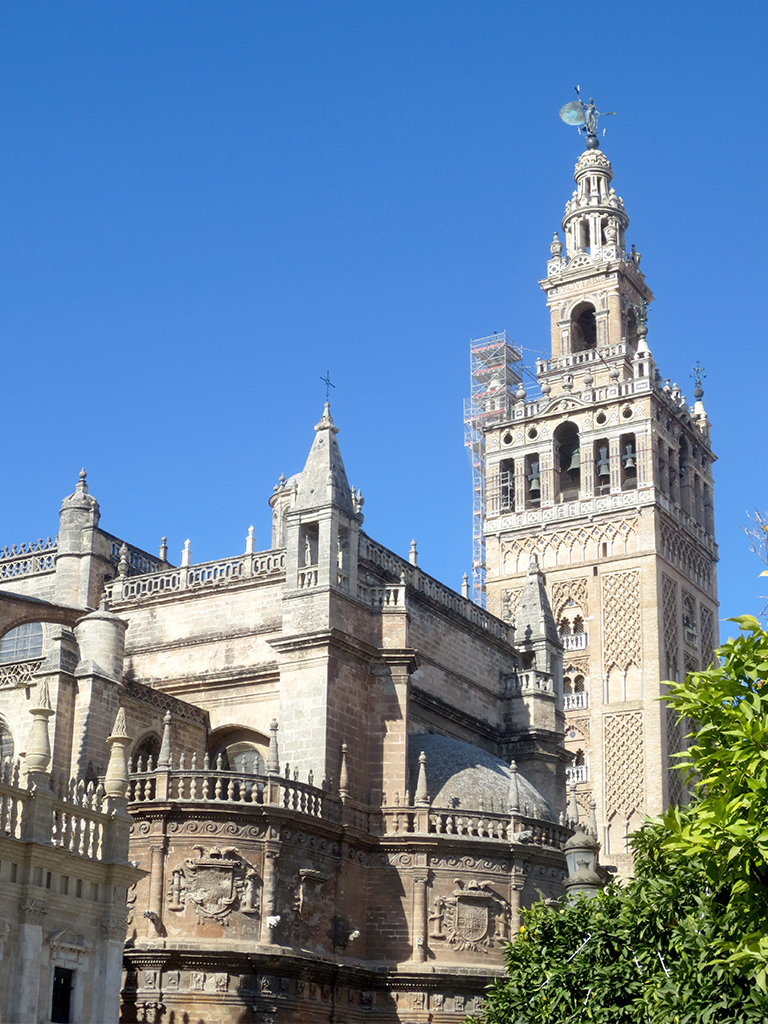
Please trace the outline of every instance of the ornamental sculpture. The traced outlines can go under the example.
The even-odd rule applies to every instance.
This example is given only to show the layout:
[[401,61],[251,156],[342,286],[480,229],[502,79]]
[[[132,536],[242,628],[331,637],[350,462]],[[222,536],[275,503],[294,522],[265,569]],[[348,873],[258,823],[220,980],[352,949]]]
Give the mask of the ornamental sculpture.
[[444,940],[462,950],[487,953],[488,949],[506,941],[509,935],[509,904],[485,883],[472,880],[465,884],[461,879],[455,879],[456,888],[451,896],[436,898],[434,908],[430,915],[430,940]]
[[169,910],[183,912],[188,904],[194,908],[199,924],[210,918],[224,925],[229,924],[228,917],[234,910],[249,915],[258,915],[260,911],[259,900],[260,879],[255,869],[233,848],[226,849],[212,848],[206,853],[202,846],[195,846],[199,853],[199,857],[185,859],[184,866],[173,869],[171,889],[169,893]]

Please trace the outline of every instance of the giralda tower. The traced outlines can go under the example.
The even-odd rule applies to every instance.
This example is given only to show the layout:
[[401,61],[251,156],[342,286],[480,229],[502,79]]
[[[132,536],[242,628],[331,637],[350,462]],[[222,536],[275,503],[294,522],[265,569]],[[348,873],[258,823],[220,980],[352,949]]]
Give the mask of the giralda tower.
[[683,796],[677,772],[670,770],[670,754],[681,747],[681,731],[660,701],[664,681],[708,665],[717,642],[716,544],[714,538],[712,452],[700,378],[696,379],[695,402],[690,408],[677,386],[663,381],[647,343],[646,309],[653,297],[640,268],[640,254],[624,242],[628,221],[623,202],[612,187],[612,165],[597,146],[595,107],[578,102],[585,114],[587,147],[575,164],[575,187],[562,220],[565,244],[555,232],[543,287],[551,319],[551,357],[536,364],[541,397],[527,397],[522,385],[500,406],[497,395],[476,396],[496,410],[484,428],[484,499],[485,584],[488,609],[503,618],[512,619],[531,557],[538,557],[563,645],[566,745],[575,756],[569,771],[583,818],[593,799],[603,860],[629,872],[626,837],[648,813],[654,814]]

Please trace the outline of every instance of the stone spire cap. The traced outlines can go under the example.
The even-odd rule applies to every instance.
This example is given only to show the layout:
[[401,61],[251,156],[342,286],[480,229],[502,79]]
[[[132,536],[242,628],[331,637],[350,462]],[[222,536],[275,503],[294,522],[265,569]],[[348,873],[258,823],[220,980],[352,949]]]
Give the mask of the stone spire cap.
[[90,510],[94,510],[98,513],[99,508],[98,503],[94,497],[89,494],[88,486],[86,481],[87,473],[83,467],[79,474],[78,482],[74,492],[63,499],[61,508],[78,508]]
[[546,594],[544,574],[540,571],[537,556],[532,554],[520,599],[516,620],[517,635],[520,640],[546,639],[560,645],[560,640],[550,603]]
[[336,437],[338,430],[331,417],[329,403],[326,401],[321,419],[315,427],[315,437],[304,468],[297,481],[298,485],[296,508],[307,509],[333,504],[353,517],[357,515],[352,500],[350,488]]

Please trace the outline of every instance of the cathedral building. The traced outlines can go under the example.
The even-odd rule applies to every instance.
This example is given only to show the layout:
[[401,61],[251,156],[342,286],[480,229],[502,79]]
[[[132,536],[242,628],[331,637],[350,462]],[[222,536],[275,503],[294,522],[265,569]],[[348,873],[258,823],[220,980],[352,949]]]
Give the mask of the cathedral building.
[[543,282],[551,326],[551,357],[538,361],[536,394],[528,396],[517,368],[518,355],[501,335],[473,344],[473,418],[483,501],[476,504],[482,534],[484,581],[488,608],[508,622],[515,619],[530,557],[539,558],[563,650],[566,745],[574,758],[568,772],[584,817],[594,799],[603,858],[625,874],[631,870],[626,838],[644,819],[682,798],[679,773],[671,770],[670,755],[681,747],[681,730],[659,699],[665,681],[708,666],[717,642],[717,599],[710,427],[698,378],[692,408],[675,385],[663,381],[648,345],[647,308],[653,297],[640,267],[640,254],[624,242],[628,219],[622,200],[612,187],[613,168],[594,138],[575,165],[574,188],[562,222],[565,243],[555,232]]
[[[28,757],[25,730],[45,676],[50,699],[52,772],[93,791],[105,776],[105,752],[118,735],[129,748],[130,857],[136,867],[125,910],[125,888],[114,896],[127,930],[122,1021],[262,1022],[459,1021],[480,1008],[485,988],[503,969],[503,944],[518,929],[520,909],[541,897],[559,897],[566,879],[566,753],[563,740],[562,648],[535,557],[526,567],[515,628],[422,572],[414,552],[405,560],[363,533],[362,494],[349,487],[334,423],[326,403],[303,470],[277,485],[272,496],[272,547],[256,552],[250,530],[242,553],[213,563],[194,563],[187,543],[179,567],[132,546],[104,531],[84,474],[61,508],[58,539],[2,552],[0,728],[8,757]],[[94,949],[84,936],[82,906],[69,931],[85,950],[69,978],[76,1008],[89,984]],[[98,886],[85,894],[103,906],[111,891]],[[26,889],[43,901],[33,876]]]

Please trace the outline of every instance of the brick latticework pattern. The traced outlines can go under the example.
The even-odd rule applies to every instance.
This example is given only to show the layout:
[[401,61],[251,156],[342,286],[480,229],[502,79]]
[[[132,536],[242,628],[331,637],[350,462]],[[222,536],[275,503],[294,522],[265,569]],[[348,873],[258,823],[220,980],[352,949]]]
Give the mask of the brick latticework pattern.
[[703,666],[709,666],[712,662],[716,645],[715,637],[714,618],[713,611],[701,603],[700,608],[701,640],[701,654]]
[[672,755],[682,750],[684,746],[683,738],[684,732],[683,725],[680,721],[676,712],[669,707],[666,712],[667,718],[667,741],[669,757],[668,780],[669,801],[670,805],[680,805],[683,801],[684,788],[682,774],[680,770],[674,767],[678,762]]
[[663,574],[662,579],[662,607],[664,650],[666,658],[666,669],[671,675],[678,663],[679,655],[678,631],[677,584]]
[[634,812],[643,810],[645,801],[644,782],[644,743],[643,714],[640,710],[607,715],[604,718],[605,783],[605,797],[606,817],[610,820],[614,815],[623,821],[628,821]]
[[607,673],[613,667],[625,672],[630,665],[641,666],[640,612],[640,582],[638,569],[628,571],[608,574],[603,577],[603,606],[604,668]]

